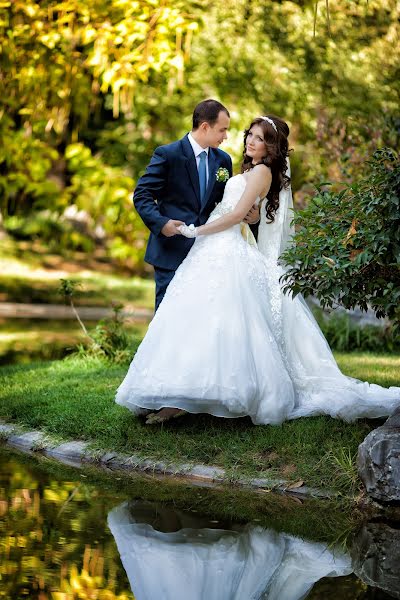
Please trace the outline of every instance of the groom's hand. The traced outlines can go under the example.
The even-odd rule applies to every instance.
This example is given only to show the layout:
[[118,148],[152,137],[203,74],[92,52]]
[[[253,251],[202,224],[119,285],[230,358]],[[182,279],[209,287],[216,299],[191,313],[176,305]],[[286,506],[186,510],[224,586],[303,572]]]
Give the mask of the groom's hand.
[[260,219],[260,213],[259,206],[257,205],[253,205],[243,220],[246,223],[252,225],[257,224]]
[[178,228],[179,226],[184,224],[184,222],[179,220],[174,220],[170,219],[163,227],[161,230],[162,234],[167,237],[171,237],[175,235],[180,235],[180,232]]

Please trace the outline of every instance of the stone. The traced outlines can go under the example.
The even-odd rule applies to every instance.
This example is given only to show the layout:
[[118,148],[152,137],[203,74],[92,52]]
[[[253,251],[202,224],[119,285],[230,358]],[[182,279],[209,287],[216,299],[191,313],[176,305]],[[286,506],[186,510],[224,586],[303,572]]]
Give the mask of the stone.
[[8,438],[8,443],[13,446],[30,450],[35,450],[41,443],[45,439],[45,435],[41,432],[37,431],[33,431],[31,432],[23,433],[12,435]]
[[218,481],[220,482],[224,480],[225,474],[224,469],[216,467],[211,467],[204,465],[196,465],[190,467],[186,473],[192,477],[198,479],[202,479],[212,481]]
[[118,457],[118,454],[114,452],[107,452],[103,454],[102,454],[99,460],[100,460],[101,463],[108,463],[114,460]]
[[355,574],[367,585],[377,587],[389,593],[392,597],[400,599],[400,530],[388,524],[375,522],[364,524],[355,537],[351,551],[353,569]]
[[86,457],[87,453],[87,448],[88,444],[84,442],[80,441],[70,441],[72,442],[67,442],[55,447],[46,449],[46,454],[56,457],[60,459],[67,459],[73,461],[81,461]]
[[15,426],[3,423],[0,423],[0,439],[4,438],[5,439],[7,440],[13,434],[15,430]]
[[368,494],[377,501],[383,503],[393,502],[394,503],[400,503],[400,407],[385,423],[384,425],[370,432],[359,447],[357,463],[358,471]]

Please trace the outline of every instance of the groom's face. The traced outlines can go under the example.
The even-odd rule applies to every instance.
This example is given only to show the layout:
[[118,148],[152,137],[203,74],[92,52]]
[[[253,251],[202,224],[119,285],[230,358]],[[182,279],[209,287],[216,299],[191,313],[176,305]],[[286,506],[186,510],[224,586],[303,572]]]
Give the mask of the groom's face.
[[216,123],[212,125],[205,123],[201,125],[206,125],[205,132],[205,140],[204,140],[209,147],[217,148],[223,141],[227,139],[227,132],[230,123],[230,119],[224,111],[220,111]]

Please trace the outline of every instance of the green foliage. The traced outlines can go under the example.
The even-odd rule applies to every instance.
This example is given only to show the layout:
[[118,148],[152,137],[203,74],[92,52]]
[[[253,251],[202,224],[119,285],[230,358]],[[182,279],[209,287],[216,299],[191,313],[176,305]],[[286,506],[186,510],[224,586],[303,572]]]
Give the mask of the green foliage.
[[[59,291],[64,298],[65,302],[70,304],[73,311],[80,326],[88,341],[87,345],[79,344],[77,351],[80,357],[91,357],[104,358],[117,363],[121,363],[128,362],[132,357],[132,341],[125,328],[122,314],[123,304],[112,302],[113,317],[104,319],[99,322],[93,332],[89,332],[82,321],[74,304],[73,298],[78,282],[71,280],[61,279]],[[135,351],[138,344],[136,344]]]
[[358,305],[365,311],[370,304],[378,317],[388,316],[398,328],[400,323],[400,163],[396,153],[388,148],[376,151],[368,164],[369,173],[361,180],[336,192],[326,186],[321,186],[306,208],[296,213],[294,219],[297,230],[294,238],[295,244],[281,257],[290,267],[283,278],[285,291],[291,290],[294,294],[301,293],[305,296],[314,294],[324,306],[331,307],[337,303],[351,309]]
[[73,280],[60,279],[60,285],[59,290],[60,294],[64,297],[64,302],[69,303],[73,296],[76,289],[79,285],[79,283]]
[[[399,83],[397,59],[399,39],[397,0],[331,1],[329,21],[325,3],[319,3],[314,37],[315,2],[259,0],[206,0],[200,3],[189,0],[87,0],[7,1],[0,3],[0,23],[2,90],[0,105],[0,209],[4,219],[15,216],[33,224],[29,227],[9,225],[8,230],[23,238],[31,234],[62,251],[76,249],[89,253],[98,243],[103,243],[109,255],[131,269],[143,272],[143,257],[148,231],[133,210],[131,196],[134,185],[156,146],[177,138],[189,130],[192,108],[202,98],[215,96],[229,107],[232,118],[229,141],[225,146],[238,165],[241,153],[243,128],[253,116],[269,110],[285,117],[291,125],[293,153],[293,184],[299,201],[306,198],[309,185],[328,179],[354,180],[363,170],[365,156],[384,144],[395,146],[397,140]],[[64,210],[72,204],[89,215],[88,226],[83,232],[63,218]],[[106,233],[100,242],[94,233],[100,228]]]
[[314,311],[314,316],[316,317],[324,336],[327,340],[329,345],[333,350],[344,351],[351,351],[360,350],[378,352],[383,352],[400,351],[400,337],[395,335],[392,327],[388,326],[383,327],[371,325],[367,325],[361,326],[353,322],[347,314],[325,316],[322,310]]
[[89,227],[93,236],[99,226],[104,232],[109,256],[122,262],[130,259],[135,265],[138,270],[143,266],[146,234],[141,220],[133,207],[132,196],[134,185],[133,179],[120,167],[115,167],[104,164],[100,158],[92,155],[90,149],[79,143],[69,145],[66,149],[65,155],[68,171],[70,175],[70,185],[65,192],[65,205],[75,205],[79,211],[84,211],[89,217]]
[[16,129],[9,115],[4,114],[4,108],[0,99],[0,135],[3,141],[0,145],[0,210],[4,215],[13,214],[22,210],[26,211],[42,209],[48,206],[53,206],[57,201],[60,191],[55,182],[48,179],[48,173],[52,164],[57,158],[58,154],[56,150],[24,129]]
[[115,303],[111,305],[114,313],[112,317],[100,320],[91,334],[92,344],[85,346],[81,344],[78,347],[78,355],[83,358],[94,357],[105,358],[115,363],[129,363],[133,356],[139,344],[139,340],[128,335],[123,318],[121,313],[123,306]]

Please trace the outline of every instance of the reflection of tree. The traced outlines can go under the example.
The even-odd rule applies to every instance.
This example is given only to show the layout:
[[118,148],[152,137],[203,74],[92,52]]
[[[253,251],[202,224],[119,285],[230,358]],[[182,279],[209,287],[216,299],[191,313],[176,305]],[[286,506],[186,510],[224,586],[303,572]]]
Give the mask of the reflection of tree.
[[100,491],[89,487],[85,484],[52,480],[41,472],[39,481],[32,470],[10,460],[7,466],[2,466],[2,475],[0,509],[0,575],[2,582],[0,597],[15,600],[23,597],[40,600],[73,600],[77,599],[110,600],[129,600],[133,599],[114,544],[106,530],[105,515],[114,500],[102,495]]

